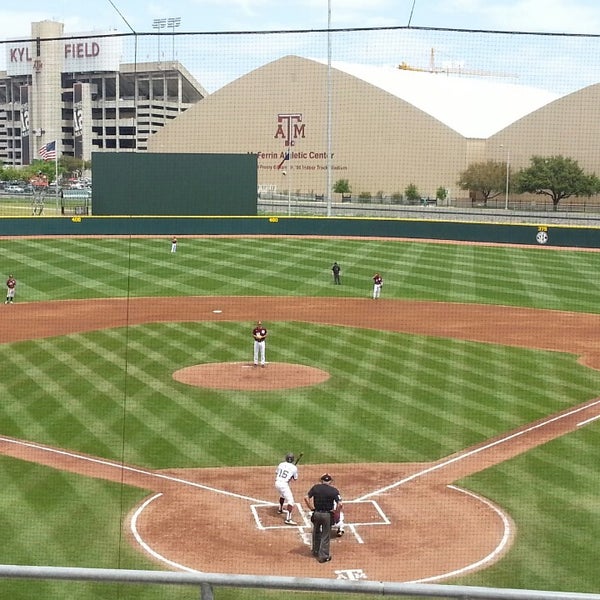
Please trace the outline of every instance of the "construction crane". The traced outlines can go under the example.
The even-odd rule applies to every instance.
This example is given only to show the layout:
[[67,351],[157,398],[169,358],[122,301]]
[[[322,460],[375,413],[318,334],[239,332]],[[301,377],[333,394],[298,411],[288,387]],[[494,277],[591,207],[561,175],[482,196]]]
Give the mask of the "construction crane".
[[435,63],[435,49],[431,47],[430,54],[429,67],[423,67],[413,66],[405,62],[400,63],[397,68],[401,70],[432,73],[453,74],[483,77],[510,78],[517,79],[518,75],[514,74],[481,70],[476,70],[466,69],[462,66],[448,66],[438,67]]

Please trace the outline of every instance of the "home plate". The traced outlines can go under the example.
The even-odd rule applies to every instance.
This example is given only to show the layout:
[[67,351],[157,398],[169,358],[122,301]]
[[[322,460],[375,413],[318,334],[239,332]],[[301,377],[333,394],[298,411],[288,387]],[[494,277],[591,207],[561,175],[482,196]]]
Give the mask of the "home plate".
[[211,311],[216,314],[221,314],[222,312],[222,310],[214,309],[216,310]]

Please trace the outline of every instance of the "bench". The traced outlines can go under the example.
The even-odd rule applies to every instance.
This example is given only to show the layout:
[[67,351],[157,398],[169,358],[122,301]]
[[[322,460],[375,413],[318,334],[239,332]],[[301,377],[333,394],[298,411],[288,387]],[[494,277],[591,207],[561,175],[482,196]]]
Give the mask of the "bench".
[[60,191],[61,201],[61,214],[65,214],[65,209],[72,210],[77,215],[88,215],[91,202],[92,194],[91,190],[87,189],[64,189]]

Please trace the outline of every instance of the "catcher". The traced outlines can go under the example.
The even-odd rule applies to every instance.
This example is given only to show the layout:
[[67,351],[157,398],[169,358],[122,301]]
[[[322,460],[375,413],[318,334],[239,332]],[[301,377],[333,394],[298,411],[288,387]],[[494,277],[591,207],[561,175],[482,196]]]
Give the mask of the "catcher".
[[342,537],[345,532],[345,526],[344,513],[341,507],[336,507],[331,513],[331,523],[332,531],[335,530],[336,537]]

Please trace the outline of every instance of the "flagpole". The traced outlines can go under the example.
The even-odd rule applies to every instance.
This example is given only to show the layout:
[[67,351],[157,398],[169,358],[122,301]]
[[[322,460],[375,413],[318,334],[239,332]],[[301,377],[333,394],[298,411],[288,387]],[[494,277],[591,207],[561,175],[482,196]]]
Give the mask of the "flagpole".
[[288,162],[287,169],[289,177],[288,178],[288,216],[291,216],[291,183],[292,179],[291,170],[291,159],[292,155],[291,146],[291,140],[290,142],[290,148],[288,151]]
[[60,215],[59,199],[58,186],[58,154],[57,141],[55,144],[56,153],[55,154],[55,193],[56,215]]

